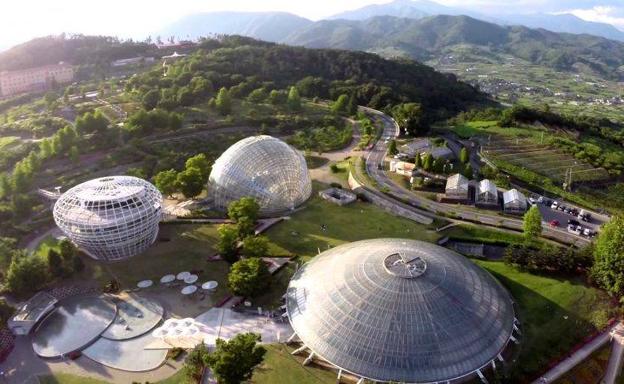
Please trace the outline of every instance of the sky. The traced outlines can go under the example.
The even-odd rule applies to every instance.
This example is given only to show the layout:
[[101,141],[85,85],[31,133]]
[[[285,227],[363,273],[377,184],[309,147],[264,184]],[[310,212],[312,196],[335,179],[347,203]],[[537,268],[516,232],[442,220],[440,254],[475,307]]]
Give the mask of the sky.
[[[109,0],[102,2],[95,2],[87,0],[0,0],[0,13],[3,17],[0,23],[0,49],[39,36],[63,33],[103,34],[124,37],[143,38],[159,30],[166,25],[186,15],[198,12],[231,10],[236,11],[285,11],[316,20],[347,10],[358,8],[369,4],[390,2],[387,0],[229,0]],[[465,8],[484,13],[533,13],[537,12],[558,13],[568,12],[586,20],[610,23],[624,31],[624,0],[437,0],[444,5]]]

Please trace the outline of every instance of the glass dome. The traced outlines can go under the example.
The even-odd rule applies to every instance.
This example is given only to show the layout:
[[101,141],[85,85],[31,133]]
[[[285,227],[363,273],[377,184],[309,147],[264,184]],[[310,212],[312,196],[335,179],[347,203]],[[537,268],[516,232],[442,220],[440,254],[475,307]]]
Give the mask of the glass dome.
[[292,327],[304,344],[319,357],[352,374],[375,381],[419,383],[446,382],[467,376],[489,364],[504,350],[512,336],[515,318],[511,297],[503,287],[488,273],[461,255],[433,244],[413,240],[393,239],[375,239],[355,242],[339,246],[322,253],[298,270],[290,282],[286,297],[286,308]]
[[263,135],[246,138],[236,143],[226,150],[214,163],[209,180],[208,190],[216,208],[220,210],[226,210],[230,202],[237,200],[243,197],[254,197],[260,205],[260,213],[264,216],[278,215],[293,209],[307,200],[311,194],[312,188],[305,158],[296,150],[284,142],[270,136]]
[[143,252],[155,241],[161,216],[162,195],[152,184],[139,178],[127,176],[114,176],[91,180],[71,188],[56,201],[53,211],[55,222],[67,237],[93,258],[112,261],[127,258]]

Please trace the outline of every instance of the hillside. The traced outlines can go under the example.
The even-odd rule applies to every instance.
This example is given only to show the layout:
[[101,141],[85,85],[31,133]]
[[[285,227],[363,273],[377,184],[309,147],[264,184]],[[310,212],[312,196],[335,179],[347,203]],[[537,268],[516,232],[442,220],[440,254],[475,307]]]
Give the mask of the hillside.
[[313,23],[312,21],[295,15],[283,12],[213,12],[209,13],[200,13],[187,16],[153,34],[165,37],[174,36],[185,39],[192,39],[214,34],[243,35],[267,41],[278,41],[290,34]]
[[60,35],[37,38],[11,48],[0,53],[0,70],[10,70],[21,69],[56,63],[63,61],[76,65],[87,64],[96,64],[107,65],[112,61],[118,59],[153,54],[156,48],[153,44],[129,41],[122,41],[114,37],[74,35],[70,36]]
[[584,65],[605,78],[623,80],[624,76],[624,43],[595,36],[557,33],[541,29],[534,29],[518,26],[503,26],[478,20],[467,16],[435,16],[418,19],[410,19],[387,16],[380,16],[361,21],[347,20],[320,21],[298,31],[284,39],[286,43],[311,47],[323,47],[372,51],[394,56],[404,56],[421,60],[426,60],[452,52],[453,47],[459,45],[469,45],[484,49],[495,55],[512,55],[538,65],[543,65],[566,71],[573,71],[576,65]]

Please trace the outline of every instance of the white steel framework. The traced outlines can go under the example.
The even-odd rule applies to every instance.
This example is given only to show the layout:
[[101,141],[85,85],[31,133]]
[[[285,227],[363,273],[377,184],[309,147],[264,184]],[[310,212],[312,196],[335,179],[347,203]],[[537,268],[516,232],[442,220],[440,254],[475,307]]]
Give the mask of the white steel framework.
[[278,215],[293,209],[304,202],[310,197],[312,190],[311,181],[305,159],[299,152],[284,142],[270,136],[263,135],[246,138],[236,143],[229,148],[215,161],[209,180],[208,190],[216,208],[225,211],[230,203],[243,197],[254,197],[260,206],[260,213],[264,216],[271,216]]
[[55,203],[53,213],[56,224],[74,243],[92,257],[101,260],[112,261],[124,259],[138,254],[146,250],[156,239],[161,218],[162,195],[152,184],[139,178],[127,176],[113,176],[95,179],[78,185],[65,192]]

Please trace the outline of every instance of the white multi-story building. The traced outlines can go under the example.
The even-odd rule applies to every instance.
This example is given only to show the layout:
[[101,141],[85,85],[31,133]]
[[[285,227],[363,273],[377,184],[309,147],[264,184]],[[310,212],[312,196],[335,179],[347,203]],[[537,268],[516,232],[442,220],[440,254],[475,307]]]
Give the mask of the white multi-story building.
[[28,92],[44,91],[50,88],[54,83],[59,84],[64,84],[72,82],[74,77],[74,70],[72,66],[64,63],[44,66],[39,67],[13,71],[4,71],[0,72],[0,96],[6,97]]

